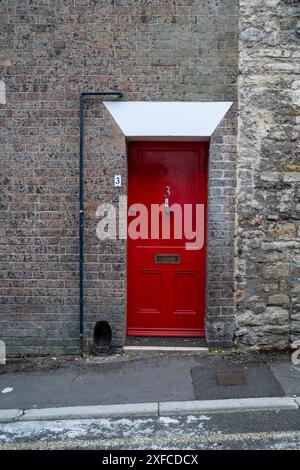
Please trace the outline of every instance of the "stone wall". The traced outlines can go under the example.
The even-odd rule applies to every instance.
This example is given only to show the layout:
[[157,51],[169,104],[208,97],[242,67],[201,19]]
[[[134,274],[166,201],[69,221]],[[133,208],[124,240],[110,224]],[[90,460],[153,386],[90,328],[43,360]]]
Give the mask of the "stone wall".
[[300,182],[299,133],[300,78],[300,5],[298,1],[288,0],[240,0],[239,23],[239,75],[238,86],[239,94],[237,215],[236,228],[236,298],[238,328],[237,339],[240,344],[248,346],[286,347],[290,341],[300,337],[300,241],[299,236]]
[[[79,141],[79,95],[81,91],[122,90],[126,100],[157,100],[236,101],[237,43],[236,0],[111,0],[10,0],[1,3],[1,36],[3,47],[0,54],[1,76],[6,88],[6,104],[0,104],[5,153],[1,157],[1,285],[0,337],[6,342],[8,354],[62,352],[77,353],[79,344],[78,263],[78,163]],[[86,222],[85,227],[85,327],[86,347],[91,343],[93,326],[97,320],[108,320],[112,326],[114,346],[122,344],[125,332],[126,292],[126,249],[124,241],[100,243],[95,232],[97,220],[95,210],[99,203],[117,201],[119,193],[113,187],[113,174],[122,174],[126,192],[126,150],[124,138],[105,110],[99,99],[89,99],[86,108],[85,187]],[[233,270],[233,245],[235,198],[236,117],[234,109],[214,136],[211,147],[210,166],[207,315],[207,331],[213,344],[231,345],[234,331]]]

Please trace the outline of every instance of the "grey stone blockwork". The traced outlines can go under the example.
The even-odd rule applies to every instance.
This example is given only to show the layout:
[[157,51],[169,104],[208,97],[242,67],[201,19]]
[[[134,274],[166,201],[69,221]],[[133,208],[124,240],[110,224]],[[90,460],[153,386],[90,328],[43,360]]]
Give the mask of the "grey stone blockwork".
[[300,273],[299,200],[300,164],[299,155],[300,55],[299,51],[300,41],[299,29],[300,5],[298,1],[288,0],[247,1],[240,0],[239,27],[239,121],[237,189],[236,286],[236,300],[238,329],[236,333],[238,342],[242,345],[250,346],[287,347],[290,341],[300,338]]
[[[1,78],[5,83],[5,101],[2,90],[0,107],[4,149],[1,159],[1,303],[0,330],[9,354],[32,353],[78,353],[78,189],[79,91],[123,90],[127,100],[161,100],[234,101],[234,106],[215,133],[210,144],[207,260],[207,299],[206,328],[209,344],[213,346],[231,346],[234,340],[242,346],[268,346],[283,347],[300,335],[299,265],[299,156],[296,152],[299,127],[299,2],[291,0],[177,0],[137,1],[133,0],[95,1],[80,0],[52,1],[13,0],[1,5],[3,47],[0,54]],[[86,106],[85,231],[85,347],[90,348],[95,321],[106,320],[112,325],[114,346],[122,345],[125,337],[126,287],[126,246],[123,240],[100,243],[95,234],[97,220],[95,212],[99,202],[117,202],[119,191],[112,187],[113,174],[122,174],[125,189],[127,174],[125,139],[98,99],[89,99]],[[238,127],[238,153],[235,147]]]

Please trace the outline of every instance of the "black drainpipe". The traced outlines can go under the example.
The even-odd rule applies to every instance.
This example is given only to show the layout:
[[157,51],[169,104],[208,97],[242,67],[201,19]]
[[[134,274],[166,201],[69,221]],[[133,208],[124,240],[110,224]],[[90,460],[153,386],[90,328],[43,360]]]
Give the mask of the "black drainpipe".
[[115,96],[119,98],[123,97],[123,92],[80,92],[80,144],[79,167],[79,293],[80,315],[80,354],[83,355],[83,329],[84,307],[84,98],[87,96]]

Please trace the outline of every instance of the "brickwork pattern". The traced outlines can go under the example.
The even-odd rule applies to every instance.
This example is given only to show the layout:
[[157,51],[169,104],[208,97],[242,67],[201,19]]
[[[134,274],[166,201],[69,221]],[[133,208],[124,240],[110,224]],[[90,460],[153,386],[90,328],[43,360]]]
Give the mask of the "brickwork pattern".
[[[0,104],[2,132],[1,179],[1,239],[0,326],[2,339],[6,341],[8,354],[77,353],[79,344],[78,263],[78,165],[79,143],[79,95],[81,91],[122,90],[126,100],[159,100],[236,101],[237,46],[236,41],[237,29],[236,0],[198,0],[113,0],[9,0],[1,2],[0,14],[2,47],[0,59],[1,77],[6,87],[6,104]],[[85,191],[85,290],[86,294],[85,321],[86,347],[90,344],[95,320],[109,320],[113,328],[113,341],[116,346],[122,344],[124,336],[126,301],[126,246],[123,240],[100,243],[95,234],[97,220],[95,211],[99,203],[117,201],[119,193],[126,190],[126,149],[124,138],[98,99],[86,99]],[[234,110],[224,122],[214,137],[211,146],[208,260],[208,332],[211,339],[217,338],[217,343],[231,344],[233,331],[233,257],[236,118]],[[113,186],[113,174],[122,174],[124,187],[117,191]]]

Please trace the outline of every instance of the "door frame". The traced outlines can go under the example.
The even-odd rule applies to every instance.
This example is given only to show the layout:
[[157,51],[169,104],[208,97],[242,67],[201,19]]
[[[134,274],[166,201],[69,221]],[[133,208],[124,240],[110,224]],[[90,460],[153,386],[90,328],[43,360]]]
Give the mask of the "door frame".
[[[208,179],[209,165],[209,141],[205,139],[189,140],[191,139],[157,139],[137,138],[139,139],[126,140],[126,151],[127,173],[127,206],[126,231],[128,228],[128,203],[129,181],[129,164],[128,166],[129,159],[130,145],[133,144],[139,145],[147,147],[148,146],[153,148],[153,145],[157,145],[157,148],[165,148],[175,144],[181,146],[185,149],[189,147],[194,147],[198,144],[205,145],[205,149],[206,153],[204,171],[204,176],[206,188],[205,193],[205,236],[203,250],[204,248],[204,263],[205,267],[204,272],[204,321],[204,329],[200,328],[201,334],[196,334],[192,329],[189,335],[184,334],[180,334],[180,332],[173,334],[172,328],[166,329],[166,333],[165,336],[173,337],[191,337],[206,338],[206,330],[205,326],[206,320],[206,301],[207,297],[206,293],[207,289],[207,252],[208,219],[207,221],[208,213],[208,193],[209,183]],[[125,336],[128,337],[128,265],[129,261],[128,248],[128,242],[126,245],[126,301],[125,324]],[[156,333],[149,333],[142,335],[146,337],[158,336]],[[132,334],[129,336],[140,336],[142,334],[137,335]]]

